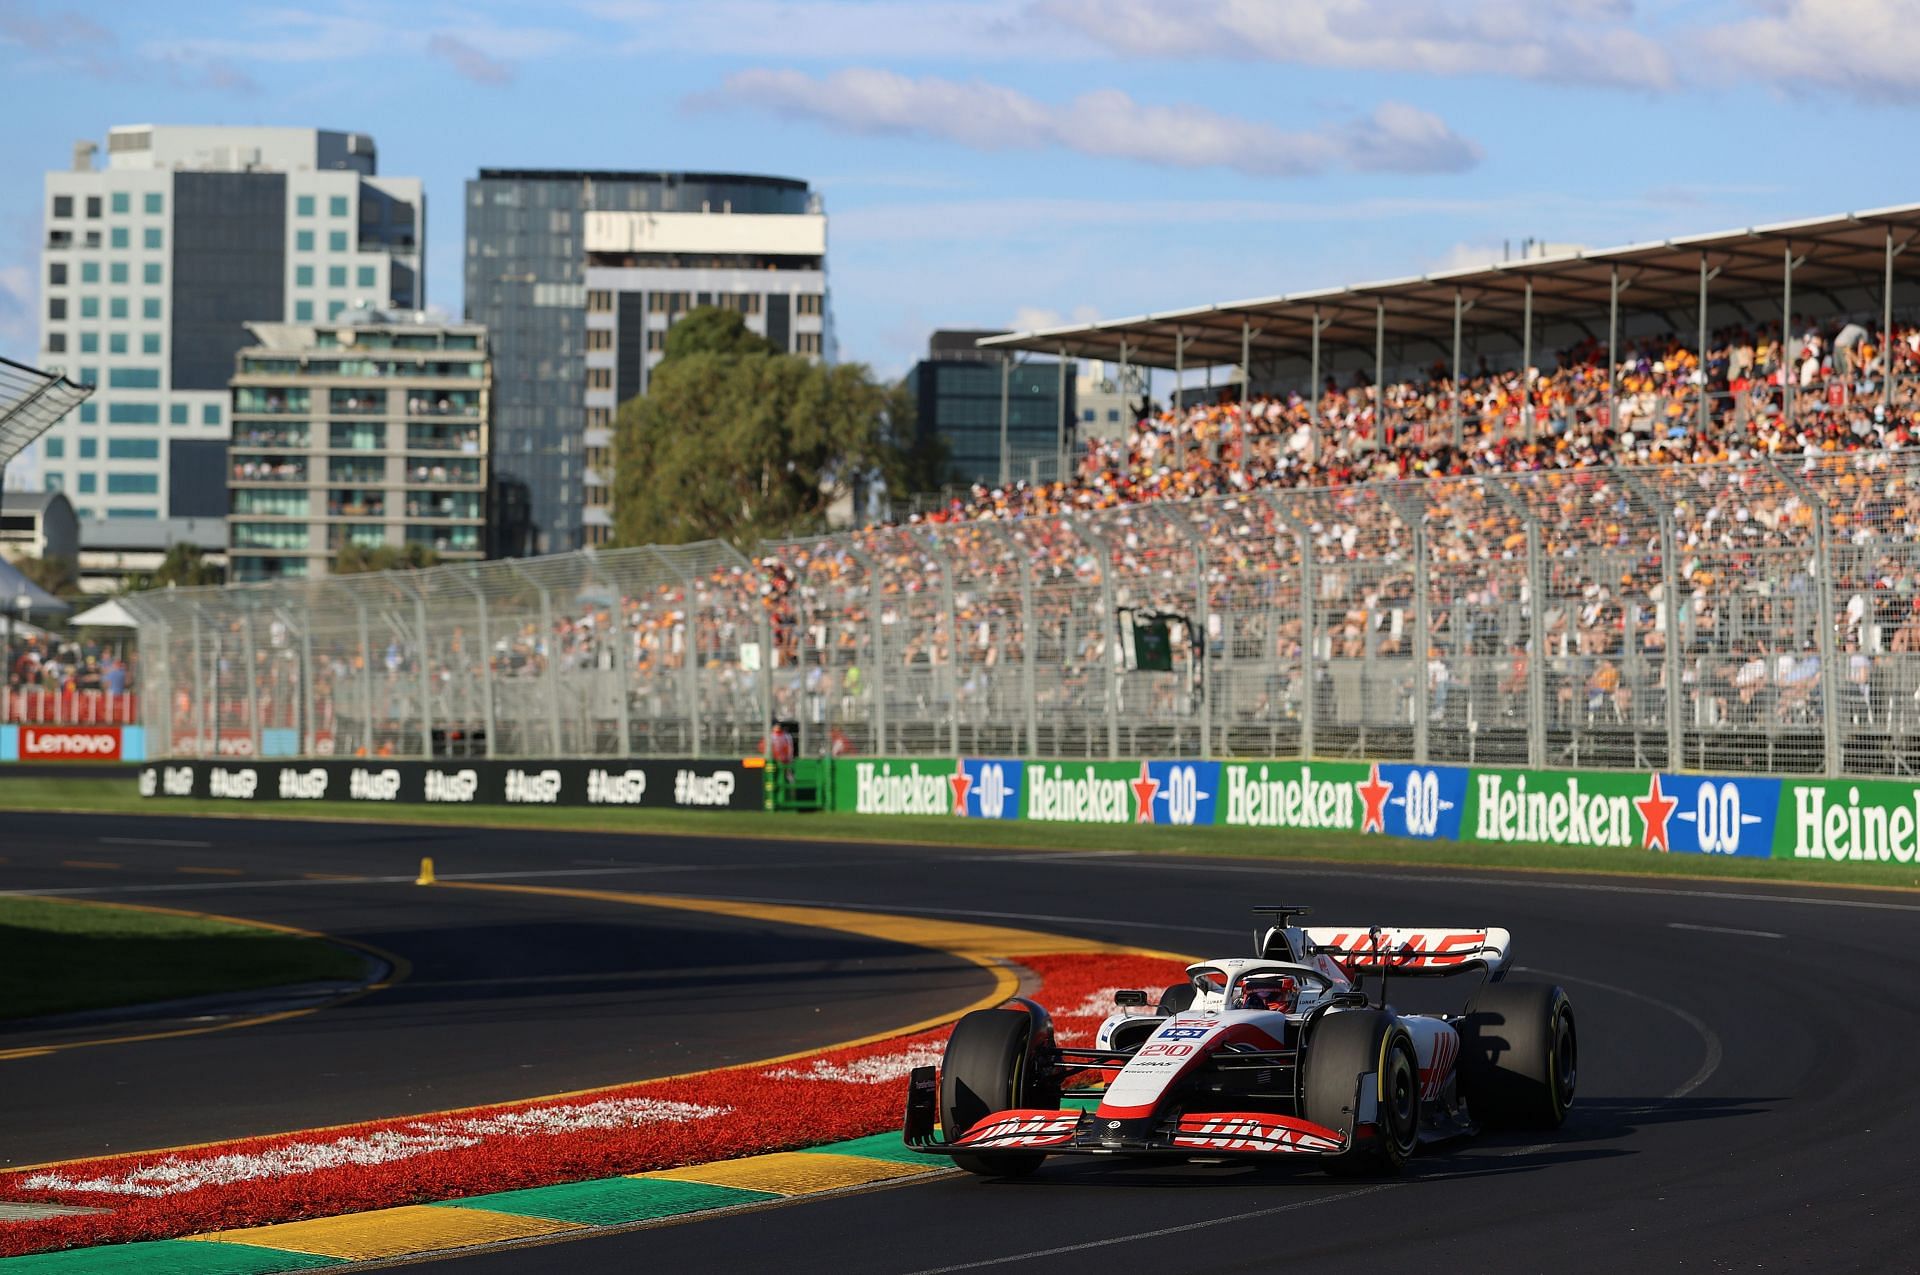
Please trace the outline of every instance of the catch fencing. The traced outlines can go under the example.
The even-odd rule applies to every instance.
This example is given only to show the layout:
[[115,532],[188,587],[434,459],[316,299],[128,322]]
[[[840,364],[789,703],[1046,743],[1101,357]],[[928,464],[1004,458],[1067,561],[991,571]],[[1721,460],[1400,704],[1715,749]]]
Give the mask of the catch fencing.
[[[141,626],[145,724],[152,755],[676,757],[757,755],[775,718],[799,723],[801,752],[891,756],[1368,758],[1387,761],[1737,773],[1910,774],[1920,767],[1920,458],[1879,451],[1695,466],[1623,467],[1287,489],[997,521],[925,522],[765,544],[749,556],[717,541],[226,588],[157,590],[127,599]],[[1120,637],[1125,610],[1171,615],[1172,671],[1128,671]]]

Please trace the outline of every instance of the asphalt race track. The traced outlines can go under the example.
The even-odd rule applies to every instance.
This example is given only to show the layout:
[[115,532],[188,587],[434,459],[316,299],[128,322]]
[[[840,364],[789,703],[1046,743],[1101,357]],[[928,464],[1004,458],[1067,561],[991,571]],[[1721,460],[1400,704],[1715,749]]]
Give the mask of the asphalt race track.
[[1362,1261],[1374,1268],[1510,1271],[1920,1270],[1913,1148],[1920,1143],[1919,897],[1896,893],[1061,854],[176,819],[7,816],[0,885],[210,910],[332,931],[394,951],[414,966],[400,986],[302,1019],[227,1032],[0,1062],[8,1164],[517,1097],[734,1061],[859,1034],[967,1002],[986,986],[974,967],[851,938],[581,901],[418,889],[410,883],[419,856],[433,854],[443,875],[939,913],[1216,956],[1247,950],[1251,902],[1313,903],[1319,922],[1507,925],[1523,977],[1551,977],[1569,989],[1580,1017],[1581,1091],[1569,1125],[1555,1137],[1494,1137],[1418,1160],[1406,1177],[1383,1183],[1335,1181],[1304,1169],[1054,1162],[1026,1182],[994,1184],[959,1175],[675,1224],[447,1259],[472,1272],[716,1270],[802,1272],[1319,1270]]

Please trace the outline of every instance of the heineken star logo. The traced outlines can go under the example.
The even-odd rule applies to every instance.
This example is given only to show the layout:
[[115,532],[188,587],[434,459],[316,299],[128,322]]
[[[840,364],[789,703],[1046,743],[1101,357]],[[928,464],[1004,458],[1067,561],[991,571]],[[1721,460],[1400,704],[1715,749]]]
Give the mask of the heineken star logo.
[[1392,784],[1381,780],[1378,763],[1370,765],[1369,776],[1365,782],[1356,781],[1355,788],[1364,804],[1362,832],[1384,832],[1384,808],[1392,791]]
[[949,778],[952,794],[952,814],[963,817],[967,815],[966,799],[972,780],[956,762],[957,769]]
[[1665,796],[1660,788],[1660,777],[1657,772],[1650,775],[1648,792],[1633,803],[1644,823],[1643,849],[1657,848],[1664,853],[1670,852],[1669,821],[1678,805],[1677,799]]
[[1153,802],[1160,782],[1152,777],[1146,762],[1142,761],[1138,778],[1130,782],[1136,801],[1136,821],[1140,823],[1154,823]]

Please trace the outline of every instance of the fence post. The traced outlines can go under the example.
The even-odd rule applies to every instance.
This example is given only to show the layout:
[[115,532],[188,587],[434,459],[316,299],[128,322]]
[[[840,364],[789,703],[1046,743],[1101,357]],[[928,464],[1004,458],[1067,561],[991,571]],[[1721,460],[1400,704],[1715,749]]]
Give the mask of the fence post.
[[[700,710],[698,676],[697,626],[694,619],[694,581],[658,546],[649,548],[652,555],[680,582],[682,593],[682,669],[680,694],[688,724],[687,738],[691,755],[701,756]],[[626,687],[623,680],[621,703],[621,719],[624,732],[627,727]]]
[[1415,624],[1413,673],[1414,727],[1414,762],[1424,766],[1429,760],[1429,715],[1430,711],[1429,664],[1432,649],[1430,645],[1428,581],[1430,568],[1424,518],[1420,517],[1413,522],[1413,558],[1414,620]]
[[945,672],[950,754],[956,757],[960,755],[959,732],[959,663],[961,642],[953,586],[953,563],[937,536],[930,536],[933,551],[940,561],[942,607],[945,613],[949,640]]
[[193,756],[205,758],[206,741],[200,719],[206,711],[207,702],[202,652],[201,609],[197,603],[192,603],[190,635],[194,702],[189,718],[195,734]]
[[1034,665],[1035,659],[1035,638],[1031,575],[1027,559],[1018,540],[998,523],[989,521],[983,524],[1001,543],[1009,561],[1019,573],[1021,613],[1021,650],[1020,682],[1028,757],[1037,757],[1039,753],[1037,740],[1038,712]]
[[1837,778],[1841,773],[1843,757],[1841,724],[1839,719],[1841,672],[1838,667],[1834,629],[1835,614],[1832,580],[1831,534],[1827,508],[1823,501],[1812,504],[1815,521],[1815,604],[1819,608],[1817,634],[1819,650],[1823,731],[1823,772],[1827,778]]
[[1671,512],[1664,505],[1658,511],[1661,542],[1663,608],[1662,625],[1666,659],[1664,674],[1667,753],[1667,768],[1672,771],[1682,770],[1684,759],[1684,701],[1681,682],[1683,671],[1679,617],[1681,603],[1678,578],[1677,541]]
[[1531,768],[1542,769],[1546,766],[1547,742],[1546,668],[1548,656],[1545,621],[1546,607],[1545,570],[1540,528],[1536,520],[1529,519],[1526,524],[1529,608],[1528,709],[1528,763]]
[[480,654],[480,674],[486,758],[491,759],[496,755],[496,734],[495,671],[493,667],[489,612],[485,595],[477,579],[479,568],[473,567],[463,577],[475,600]]
[[1112,554],[1105,536],[1090,525],[1071,524],[1075,532],[1098,554],[1100,566],[1101,613],[1098,619],[1102,636],[1101,652],[1103,683],[1103,709],[1107,724],[1108,758],[1119,757],[1119,679],[1121,671],[1118,646],[1116,601],[1112,581]]
[[406,573],[395,571],[390,574],[395,584],[402,588],[413,600],[418,639],[417,652],[419,692],[421,696],[420,721],[420,737],[423,757],[429,760],[433,758],[432,723],[433,717],[431,701],[432,685],[431,662],[431,644],[424,597],[406,578]]
[[867,648],[870,656],[869,691],[873,706],[874,752],[884,756],[887,752],[886,690],[884,670],[885,659],[880,611],[883,597],[878,561],[870,555],[849,546],[848,552],[865,570],[867,577],[868,620]]
[[362,703],[362,729],[361,752],[368,757],[374,756],[373,721],[373,697],[372,682],[374,659],[371,649],[367,610],[364,602],[356,598],[354,605],[357,613],[358,631],[361,653],[361,672],[360,683]]
[[241,607],[242,645],[247,711],[247,728],[251,741],[250,756],[257,759],[261,754],[261,738],[259,712],[257,654],[254,635],[253,608],[250,599]]

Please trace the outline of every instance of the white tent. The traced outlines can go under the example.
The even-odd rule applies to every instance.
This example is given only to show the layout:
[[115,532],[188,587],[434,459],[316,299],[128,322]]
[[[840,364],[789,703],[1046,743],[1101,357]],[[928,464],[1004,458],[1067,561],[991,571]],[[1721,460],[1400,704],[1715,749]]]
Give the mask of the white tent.
[[139,624],[129,611],[117,600],[110,599],[72,617],[70,622],[73,627],[112,628],[136,629]]

